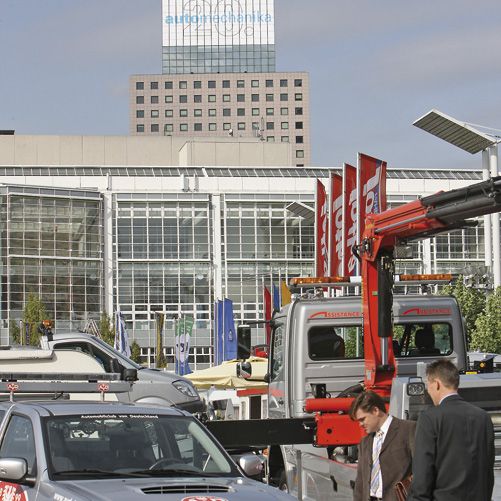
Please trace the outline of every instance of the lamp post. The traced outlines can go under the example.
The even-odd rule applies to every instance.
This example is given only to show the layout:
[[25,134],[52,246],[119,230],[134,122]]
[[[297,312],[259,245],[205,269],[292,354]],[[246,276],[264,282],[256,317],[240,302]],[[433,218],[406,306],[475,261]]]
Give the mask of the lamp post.
[[[433,109],[415,121],[413,125],[472,154],[482,151],[483,180],[498,176],[498,139],[467,124],[459,121],[437,110]],[[492,266],[494,287],[501,286],[501,253],[500,220],[498,212],[484,217],[485,243],[485,262],[488,267]]]

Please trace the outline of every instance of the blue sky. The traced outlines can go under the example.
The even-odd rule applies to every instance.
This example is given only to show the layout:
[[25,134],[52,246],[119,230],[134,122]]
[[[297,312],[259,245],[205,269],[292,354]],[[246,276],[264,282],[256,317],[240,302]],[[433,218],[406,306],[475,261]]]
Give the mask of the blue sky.
[[[355,162],[358,150],[386,160],[391,167],[481,167],[480,154],[473,156],[413,127],[412,122],[432,108],[436,108],[460,120],[501,129],[501,10],[498,0],[443,0],[412,2],[397,0],[275,0],[277,60],[277,71],[300,70],[310,72],[311,94],[312,160],[315,165],[340,165],[344,162]],[[159,73],[161,69],[161,0],[0,0],[0,129],[15,129],[18,134],[128,134],[128,76],[137,73]]]

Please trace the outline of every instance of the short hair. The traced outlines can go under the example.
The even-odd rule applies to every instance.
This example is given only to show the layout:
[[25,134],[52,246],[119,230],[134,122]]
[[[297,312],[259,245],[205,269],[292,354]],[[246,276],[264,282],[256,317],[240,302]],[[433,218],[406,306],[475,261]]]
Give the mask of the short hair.
[[387,412],[385,402],[381,396],[372,391],[366,391],[359,394],[354,400],[350,409],[349,414],[352,420],[356,420],[355,416],[358,410],[361,410],[365,412],[371,412],[374,407],[380,410],[385,413]]
[[436,360],[427,365],[426,372],[428,379],[433,380],[437,379],[447,388],[456,390],[459,386],[459,372],[455,364],[448,360],[442,359],[440,360]]

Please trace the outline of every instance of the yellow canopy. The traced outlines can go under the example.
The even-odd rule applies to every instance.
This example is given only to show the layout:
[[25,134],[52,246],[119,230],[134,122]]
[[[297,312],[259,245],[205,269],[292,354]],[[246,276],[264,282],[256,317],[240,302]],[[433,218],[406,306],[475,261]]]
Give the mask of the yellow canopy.
[[251,363],[252,369],[252,375],[250,379],[244,379],[236,375],[236,367],[239,360],[234,360],[223,362],[222,364],[194,372],[185,376],[192,381],[195,386],[199,389],[207,389],[213,386],[217,388],[255,388],[268,385],[264,381],[264,377],[267,371],[268,359],[259,357],[252,357],[246,360]]

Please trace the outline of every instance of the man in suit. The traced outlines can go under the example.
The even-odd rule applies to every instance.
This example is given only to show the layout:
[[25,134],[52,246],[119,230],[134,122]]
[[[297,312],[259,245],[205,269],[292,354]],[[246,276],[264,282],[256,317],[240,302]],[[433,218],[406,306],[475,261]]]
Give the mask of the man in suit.
[[351,418],[357,421],[367,434],[362,440],[359,446],[357,476],[354,491],[354,501],[392,501],[396,500],[395,489],[395,484],[410,475],[412,468],[412,460],[416,423],[412,421],[404,421],[387,414],[384,400],[374,392],[368,391],[359,394],[353,403],[350,412]]
[[463,400],[457,393],[459,385],[459,374],[455,365],[447,360],[437,360],[427,366],[427,380],[428,392],[435,406],[420,414],[416,436],[416,448],[413,465],[413,478],[409,500],[416,501],[486,501],[491,500],[494,482],[493,470],[494,458],[494,435],[492,421],[485,411]]

